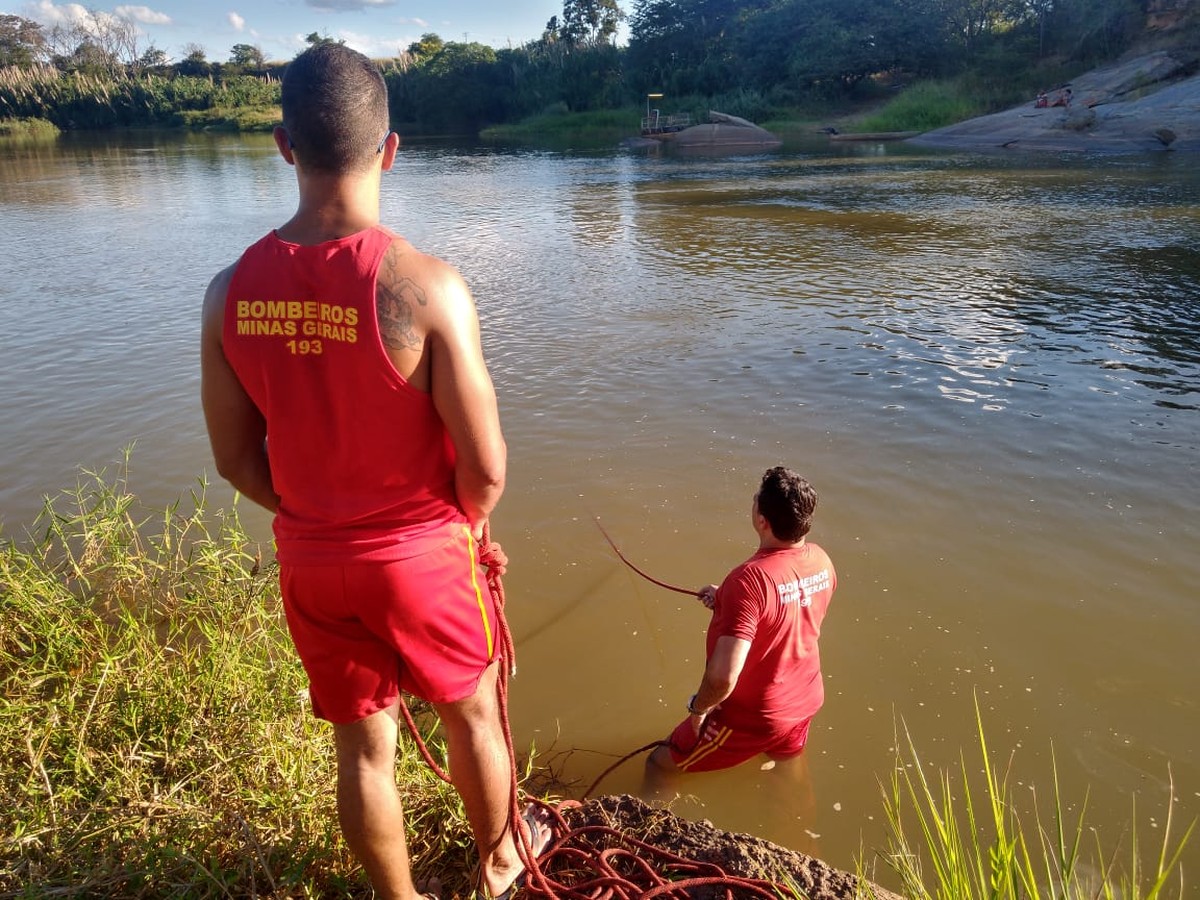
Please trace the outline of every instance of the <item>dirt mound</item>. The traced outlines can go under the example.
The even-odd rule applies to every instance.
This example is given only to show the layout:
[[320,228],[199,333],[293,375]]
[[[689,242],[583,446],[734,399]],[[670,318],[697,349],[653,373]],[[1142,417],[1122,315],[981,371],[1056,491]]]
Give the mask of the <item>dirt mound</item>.
[[[628,795],[598,797],[579,807],[563,810],[564,816],[572,827],[604,826],[656,848],[686,859],[716,865],[732,876],[778,883],[793,883],[811,900],[850,900],[868,895],[863,889],[869,886],[878,900],[903,900],[898,895],[862,880],[850,873],[836,869],[815,858],[775,845],[754,836],[721,831],[708,822],[693,822]],[[629,848],[630,844],[615,836],[589,839],[591,852],[622,846]],[[724,888],[698,888],[692,895],[698,898],[725,897]]]
[[998,148],[1022,150],[1090,150],[1101,151],[1200,150],[1200,65],[1194,55],[1178,51],[1159,51],[1088,72],[1049,94],[1052,105],[1068,87],[1071,92],[1070,105],[1038,107],[1033,99],[1018,107],[928,132],[911,139],[912,143],[938,147],[973,149]]

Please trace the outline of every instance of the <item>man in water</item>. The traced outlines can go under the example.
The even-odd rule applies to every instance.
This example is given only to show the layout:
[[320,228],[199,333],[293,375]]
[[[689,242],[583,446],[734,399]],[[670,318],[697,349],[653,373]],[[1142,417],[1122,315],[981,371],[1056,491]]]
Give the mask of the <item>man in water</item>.
[[[390,131],[386,86],[375,64],[339,43],[310,48],[289,64],[282,85],[283,124],[274,135],[279,154],[295,169],[300,199],[294,216],[246,250],[238,262],[215,277],[205,297],[202,328],[202,402],[217,469],[241,493],[275,513],[274,527],[287,626],[309,677],[314,714],[332,723],[337,761],[337,804],[342,833],[369,876],[377,897],[415,897],[394,770],[401,690],[433,703],[445,730],[451,773],[480,853],[479,894],[503,897],[524,870],[509,826],[510,764],[498,708],[497,611],[478,560],[478,541],[505,485],[506,454],[493,387],[482,353],[476,309],[468,288],[452,266],[422,253],[379,223],[381,177],[396,157],[400,138]],[[536,853],[550,836],[545,820],[527,810],[524,822]]]
[[806,479],[782,466],[768,469],[753,500],[750,520],[759,540],[758,551],[730,573],[719,587],[710,584],[699,592],[700,599],[713,613],[707,634],[705,671],[699,686],[687,703],[688,716],[677,726],[666,744],[658,746],[647,760],[642,794],[661,798],[682,774],[730,768],[763,753],[775,761],[799,757],[806,744],[810,723],[824,698],[818,646],[821,625],[836,585],[836,572],[823,549],[807,540],[818,496]]

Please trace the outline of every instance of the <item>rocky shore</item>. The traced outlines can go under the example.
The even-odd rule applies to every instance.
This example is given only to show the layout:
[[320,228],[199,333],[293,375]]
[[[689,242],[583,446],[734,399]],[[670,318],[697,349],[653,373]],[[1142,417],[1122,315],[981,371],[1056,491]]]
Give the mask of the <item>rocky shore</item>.
[[1047,93],[1051,105],[1068,89],[1071,93],[1069,105],[1037,107],[1035,97],[1015,108],[962,122],[910,138],[908,143],[950,149],[1039,151],[1151,152],[1200,150],[1200,57],[1185,51],[1157,51],[1091,71]]

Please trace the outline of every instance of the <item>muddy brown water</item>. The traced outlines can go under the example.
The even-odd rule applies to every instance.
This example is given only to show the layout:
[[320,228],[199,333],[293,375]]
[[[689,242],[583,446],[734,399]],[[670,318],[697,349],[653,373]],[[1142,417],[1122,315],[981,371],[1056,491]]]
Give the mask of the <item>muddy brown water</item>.
[[[579,791],[619,756],[669,731],[699,680],[706,615],[697,603],[644,582],[619,563],[594,524],[596,515],[629,557],[660,579],[695,587],[718,579],[753,549],[747,510],[756,477],[780,461],[806,472],[822,495],[813,537],[832,555],[841,579],[822,638],[828,702],[813,726],[809,756],[814,802],[757,765],[694,780],[675,811],[811,851],[846,869],[884,843],[880,788],[894,765],[897,728],[908,727],[928,768],[978,762],[975,707],[1022,803],[1050,798],[1052,752],[1073,810],[1090,787],[1088,818],[1110,845],[1124,841],[1135,798],[1144,841],[1161,836],[1173,776],[1176,824],[1200,814],[1200,518],[1200,168],[1183,155],[1107,158],[940,155],[881,145],[810,144],[759,157],[696,159],[409,146],[384,182],[384,218],[420,246],[455,262],[475,291],[510,449],[510,481],[493,530],[512,559],[506,585],[520,662],[512,699],[517,744],[533,743]],[[291,174],[265,139],[142,134],[71,139],[40,149],[0,146],[0,512],[10,538],[31,523],[43,495],[74,483],[77,466],[113,468],[123,446],[134,443],[131,483],[149,505],[169,503],[212,469],[196,396],[198,308],[208,278],[292,209]],[[635,791],[641,776],[635,761],[607,778],[603,792]],[[1188,872],[1200,871],[1200,840],[1185,855]],[[249,511],[248,525],[265,538],[267,518]],[[228,505],[230,490],[216,484],[211,501]]]

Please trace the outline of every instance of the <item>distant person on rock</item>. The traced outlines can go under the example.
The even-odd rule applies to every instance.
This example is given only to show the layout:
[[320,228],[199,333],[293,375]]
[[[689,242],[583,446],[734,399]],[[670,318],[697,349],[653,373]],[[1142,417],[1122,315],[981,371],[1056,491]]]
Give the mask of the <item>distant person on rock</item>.
[[647,760],[642,795],[652,799],[662,798],[683,774],[731,768],[763,753],[774,761],[798,758],[806,746],[811,720],[823,703],[824,695],[818,644],[822,623],[838,580],[830,559],[820,547],[806,540],[818,498],[807,480],[782,465],[767,470],[753,499],[750,520],[758,539],[758,550],[718,585],[709,585],[699,592],[700,600],[713,612],[706,639],[706,666],[699,686],[686,705],[688,715],[674,730],[666,743],[657,747]]
[[[482,353],[476,308],[466,285],[450,265],[422,253],[379,223],[381,175],[393,166],[400,139],[390,130],[387,90],[377,65],[339,43],[321,42],[288,64],[281,87],[282,125],[274,130],[275,145],[296,176],[300,199],[294,216],[250,247],[210,283],[204,303],[201,340],[201,395],[217,471],[241,493],[273,512],[282,597],[290,634],[308,675],[313,713],[331,723],[336,755],[338,817],[343,835],[369,876],[376,897],[412,900],[415,895],[395,770],[401,690],[426,699],[438,713],[446,736],[450,772],[480,855],[477,897],[508,897],[524,870],[511,825],[511,766],[498,698],[499,611],[486,581],[479,547],[486,523],[504,488],[506,457],[495,393]],[[546,816],[530,806],[518,825],[537,854],[550,837]]]

